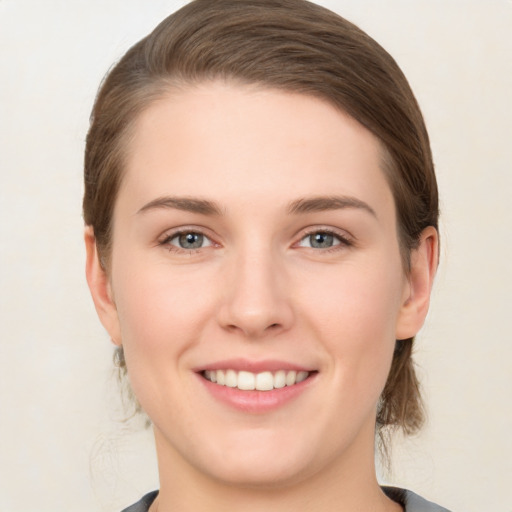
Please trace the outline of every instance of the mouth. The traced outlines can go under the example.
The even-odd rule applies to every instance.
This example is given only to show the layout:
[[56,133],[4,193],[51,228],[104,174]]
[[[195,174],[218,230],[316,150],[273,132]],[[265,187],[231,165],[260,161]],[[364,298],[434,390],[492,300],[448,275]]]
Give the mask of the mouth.
[[294,386],[310,378],[314,372],[289,370],[265,371],[255,373],[248,371],[238,371],[234,369],[219,369],[215,370],[205,370],[200,373],[203,378],[212,383],[219,385],[237,389],[243,391],[270,391]]
[[313,382],[318,381],[319,370],[313,367],[276,359],[254,360],[242,358],[232,358],[227,360],[211,362],[201,367],[197,367],[193,370],[209,395],[219,402],[243,413],[258,414],[269,413],[297,400],[302,396],[311,396],[311,390],[317,389]]

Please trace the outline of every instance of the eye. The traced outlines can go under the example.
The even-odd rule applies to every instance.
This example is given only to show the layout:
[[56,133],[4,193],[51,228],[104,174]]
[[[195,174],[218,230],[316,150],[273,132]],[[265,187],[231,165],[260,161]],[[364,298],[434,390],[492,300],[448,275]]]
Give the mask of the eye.
[[328,231],[319,230],[308,234],[301,239],[298,245],[301,247],[307,247],[315,249],[329,249],[336,246],[342,245],[351,245],[349,240],[338,234]]
[[189,250],[193,250],[202,248],[207,247],[212,245],[210,239],[201,233],[192,231],[187,231],[170,235],[163,243],[173,246],[180,249]]

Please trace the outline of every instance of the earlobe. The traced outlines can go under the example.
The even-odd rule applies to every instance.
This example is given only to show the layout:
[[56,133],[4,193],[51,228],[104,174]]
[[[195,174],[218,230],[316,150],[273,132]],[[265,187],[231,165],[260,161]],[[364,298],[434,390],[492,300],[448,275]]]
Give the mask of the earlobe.
[[119,321],[116,306],[113,297],[111,285],[107,272],[101,265],[99,257],[93,229],[91,226],[85,226],[84,238],[86,249],[86,276],[88,284],[96,310],[101,322],[109,334],[114,344],[121,345],[121,339]]
[[396,334],[396,340],[411,338],[416,335],[423,324],[428,312],[432,287],[438,263],[438,235],[437,231],[434,227],[430,226],[422,231],[417,248],[411,251],[410,260],[410,269],[408,277],[407,291],[402,304],[397,321]]

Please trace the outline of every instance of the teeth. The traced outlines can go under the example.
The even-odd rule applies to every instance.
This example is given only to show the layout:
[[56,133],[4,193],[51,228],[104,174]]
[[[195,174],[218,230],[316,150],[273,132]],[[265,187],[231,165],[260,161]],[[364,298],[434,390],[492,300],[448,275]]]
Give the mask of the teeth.
[[296,381],[296,372],[294,371],[289,371],[286,375],[285,381],[287,386],[289,386],[293,385]]
[[305,371],[290,371],[280,370],[273,373],[269,371],[261,372],[257,374],[251,372],[243,371],[238,372],[231,369],[225,370],[207,370],[203,372],[204,377],[211,382],[242,390],[251,390],[266,391],[294,385],[303,381],[309,376],[309,372]]
[[296,383],[298,383],[304,381],[308,376],[309,375],[308,372],[304,371],[299,371],[297,374],[296,379]]
[[239,371],[238,376],[237,387],[242,390],[254,390],[256,385],[255,375],[252,373],[244,371]]
[[225,374],[225,385],[229,387],[237,387],[237,373],[233,370],[227,370]]
[[281,388],[285,387],[286,383],[286,372],[283,370],[276,372],[274,376],[274,387],[277,388]]
[[255,386],[257,390],[266,391],[274,389],[274,380],[273,376],[271,372],[263,372],[256,375],[256,386]]

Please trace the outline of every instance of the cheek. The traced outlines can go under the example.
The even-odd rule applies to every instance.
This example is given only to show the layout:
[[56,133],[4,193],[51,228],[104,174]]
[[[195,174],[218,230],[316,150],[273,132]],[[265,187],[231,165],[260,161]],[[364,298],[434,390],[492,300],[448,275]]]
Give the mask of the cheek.
[[377,259],[364,265],[345,265],[335,272],[316,273],[314,283],[307,287],[309,292],[304,294],[305,307],[301,316],[309,323],[309,327],[320,333],[322,341],[332,359],[333,371],[337,371],[341,379],[351,381],[350,386],[357,384],[357,389],[370,386],[381,389],[387,378],[395,344],[395,329],[401,303],[403,276],[400,264],[390,265],[379,264]]
[[[131,258],[131,262],[127,259],[118,265],[115,286],[115,291],[118,297],[117,305],[123,345],[130,383],[139,402],[148,415],[157,423],[161,420],[161,414],[171,414],[173,421],[183,413],[184,404],[179,395],[174,394],[178,388],[181,394],[188,392],[180,384],[186,371],[187,354],[198,344],[206,325],[212,317],[212,296],[208,292],[213,288],[213,282],[206,286],[205,278],[193,277],[183,270],[176,272],[164,264],[153,265],[147,262],[141,266],[142,259]],[[170,399],[173,403],[173,409],[169,412],[168,403]],[[200,292],[197,286],[203,284]]]
[[399,265],[382,265],[369,263],[364,265],[348,264],[322,272],[317,271],[309,278],[303,278],[304,287],[301,293],[307,310],[319,318],[332,339],[337,339],[344,333],[353,333],[344,341],[357,343],[363,338],[368,338],[368,342],[390,337],[394,339],[394,330],[401,303],[403,277]]
[[205,282],[199,291],[198,286],[198,280],[186,272],[170,272],[165,266],[161,266],[138,273],[131,272],[128,278],[120,278],[118,288],[120,300],[117,304],[122,333],[123,344],[143,347],[145,351],[150,351],[167,348],[171,348],[175,351],[179,350],[181,341],[190,337],[200,328],[202,315],[211,309],[211,299],[207,292],[208,288]]

